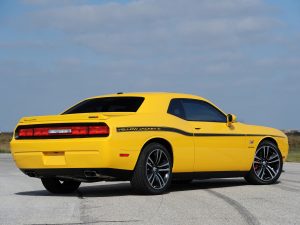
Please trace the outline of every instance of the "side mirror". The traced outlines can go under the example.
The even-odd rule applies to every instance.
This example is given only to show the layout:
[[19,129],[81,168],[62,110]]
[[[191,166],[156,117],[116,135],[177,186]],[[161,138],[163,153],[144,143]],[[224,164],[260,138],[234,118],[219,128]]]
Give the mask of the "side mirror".
[[232,124],[233,123],[237,122],[237,118],[236,115],[232,114],[227,114],[227,126],[229,126],[229,128]]

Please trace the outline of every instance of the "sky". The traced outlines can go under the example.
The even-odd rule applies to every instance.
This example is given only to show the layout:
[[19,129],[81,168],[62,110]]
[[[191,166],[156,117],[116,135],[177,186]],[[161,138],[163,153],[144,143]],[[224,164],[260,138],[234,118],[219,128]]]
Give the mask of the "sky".
[[239,121],[247,123],[274,127],[280,129],[300,129],[300,42],[300,0],[225,0],[221,1],[203,0],[136,0],[132,1],[70,0],[2,0],[0,6],[0,131],[12,131],[22,116],[57,114],[84,98],[110,93],[156,91],[191,93],[209,99],[226,112],[236,114]]

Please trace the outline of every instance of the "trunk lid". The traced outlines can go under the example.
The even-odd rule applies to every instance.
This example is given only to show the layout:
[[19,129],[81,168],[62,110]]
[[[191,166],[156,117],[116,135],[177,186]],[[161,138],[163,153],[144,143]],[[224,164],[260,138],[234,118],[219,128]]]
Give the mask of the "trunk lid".
[[64,123],[70,123],[74,122],[78,123],[83,122],[92,122],[105,121],[109,119],[109,118],[116,117],[125,116],[134,114],[136,113],[128,112],[107,112],[105,113],[88,113],[68,114],[54,115],[40,116],[24,117],[19,121],[19,125],[35,124]]

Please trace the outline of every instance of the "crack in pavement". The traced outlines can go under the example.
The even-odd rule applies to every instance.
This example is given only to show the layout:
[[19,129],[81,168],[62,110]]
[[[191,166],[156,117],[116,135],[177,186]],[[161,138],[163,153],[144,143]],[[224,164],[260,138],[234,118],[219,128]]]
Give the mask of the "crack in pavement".
[[235,200],[225,195],[215,191],[211,190],[206,190],[206,192],[208,192],[218,198],[221,199],[234,208],[240,214],[247,224],[252,225],[260,225],[260,223],[258,219],[247,209],[245,207]]
[[121,223],[136,222],[140,222],[140,220],[96,220],[98,221],[84,222],[67,223],[44,223],[24,224],[27,225],[73,225],[90,224],[107,223]]
[[[87,208],[85,202],[87,199],[84,197],[83,192],[78,189],[76,192],[77,196],[79,199],[80,200],[79,204],[79,209],[80,213],[79,218],[81,222],[75,223],[70,223],[52,224],[49,225],[69,225],[86,224],[90,224],[109,223],[130,223],[141,222],[142,220],[133,219],[123,220],[92,220],[94,219],[90,217],[86,211],[89,209],[96,208],[98,207],[95,207]],[[31,224],[34,225],[41,225],[39,224]]]
[[286,174],[299,175],[300,173],[299,172],[289,171],[284,173]]
[[84,224],[94,224],[97,223],[93,221],[93,219],[85,212],[87,211],[86,208],[85,200],[86,200],[83,195],[83,192],[82,192],[78,190],[77,193],[79,200],[80,198],[79,209],[79,214],[80,212],[79,218],[83,225]]
[[300,193],[300,189],[294,188],[280,184],[277,184],[273,186],[275,187],[282,190],[292,192],[300,194],[298,193]]
[[282,178],[281,180],[293,183],[300,183],[300,181],[296,180],[294,180]]

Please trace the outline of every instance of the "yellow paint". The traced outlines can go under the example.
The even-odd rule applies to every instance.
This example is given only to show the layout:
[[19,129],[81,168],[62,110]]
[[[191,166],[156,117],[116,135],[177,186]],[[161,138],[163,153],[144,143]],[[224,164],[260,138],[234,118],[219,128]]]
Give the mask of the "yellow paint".
[[[168,93],[127,93],[129,94],[100,96],[96,97],[119,96],[141,96],[146,98],[137,113],[92,113],[25,117],[20,120],[18,125],[25,125],[82,122],[105,122],[110,128],[110,135],[105,137],[55,139],[17,140],[13,138],[11,145],[12,154],[18,167],[22,169],[47,168],[111,168],[133,170],[138,159],[141,150],[145,143],[154,138],[160,138],[169,142],[172,146],[173,160],[173,172],[214,171],[245,171],[250,170],[256,148],[263,139],[269,137],[276,141],[284,159],[288,153],[288,143],[286,135],[276,129],[258,126],[254,126],[236,122],[230,124],[222,123],[187,121],[166,113],[171,98],[186,98],[203,100],[212,103],[201,97],[186,94]],[[117,132],[117,127],[162,127],[175,128],[190,134],[200,135],[200,136],[186,135],[174,132],[154,130],[130,132]],[[217,134],[214,136],[201,136],[202,134]],[[120,157],[120,153],[129,155],[129,157]],[[239,136],[223,136],[225,135],[241,135]]]

